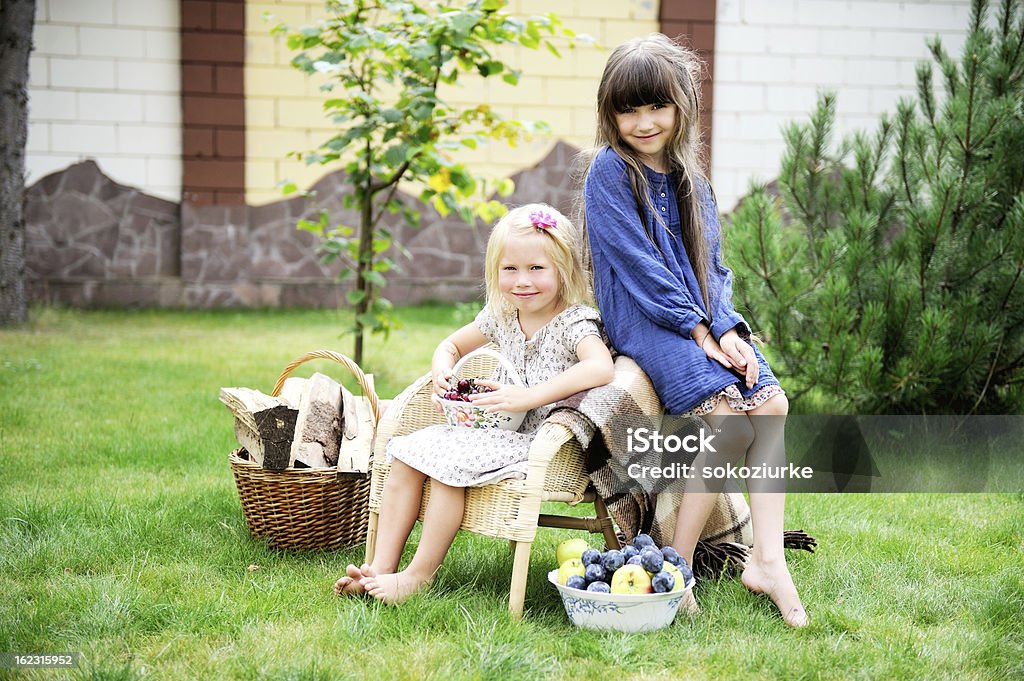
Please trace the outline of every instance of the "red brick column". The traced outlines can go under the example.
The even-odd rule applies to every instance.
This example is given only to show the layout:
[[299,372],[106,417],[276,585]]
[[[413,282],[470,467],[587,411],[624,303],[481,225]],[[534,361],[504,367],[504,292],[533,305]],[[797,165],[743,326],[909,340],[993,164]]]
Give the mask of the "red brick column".
[[245,203],[245,141],[244,48],[245,0],[181,0],[181,43],[183,130],[183,176],[182,191],[183,201],[200,205]]
[[661,0],[660,15],[661,30],[664,34],[697,51],[706,64],[705,78],[701,84],[702,100],[701,120],[705,146],[705,157],[710,165],[711,156],[713,96],[712,87],[714,67],[716,0]]

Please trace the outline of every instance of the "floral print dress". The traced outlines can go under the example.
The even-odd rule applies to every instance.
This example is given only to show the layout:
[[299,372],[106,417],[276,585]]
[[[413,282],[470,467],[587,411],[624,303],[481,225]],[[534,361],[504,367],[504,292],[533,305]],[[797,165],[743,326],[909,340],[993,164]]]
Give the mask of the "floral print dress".
[[[473,428],[433,425],[407,435],[392,438],[387,445],[388,460],[397,459],[447,485],[461,487],[485,485],[507,478],[525,479],[529,448],[533,438],[553,406],[546,405],[529,411],[517,432],[495,428]],[[516,314],[496,315],[488,306],[482,310],[475,321],[483,334],[497,346],[497,350],[513,365],[527,387],[539,384],[561,373],[578,361],[576,346],[588,335],[602,336],[599,313],[593,308],[583,305],[574,305],[561,312],[528,339],[522,331]],[[500,364],[491,378],[497,382],[512,383]]]

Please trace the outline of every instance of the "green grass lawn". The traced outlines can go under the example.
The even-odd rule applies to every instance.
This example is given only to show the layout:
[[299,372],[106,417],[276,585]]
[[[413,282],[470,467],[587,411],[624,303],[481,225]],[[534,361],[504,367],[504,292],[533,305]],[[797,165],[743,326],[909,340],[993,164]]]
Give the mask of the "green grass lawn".
[[[512,559],[506,542],[460,534],[432,590],[395,609],[359,599],[337,599],[330,588],[346,563],[361,561],[362,546],[339,552],[281,553],[267,548],[247,533],[226,455],[234,447],[231,415],[216,399],[220,386],[246,385],[269,392],[283,365],[304,351],[321,348],[350,352],[351,339],[338,337],[346,319],[337,312],[247,312],[65,311],[40,308],[27,328],[0,334],[0,652],[83,652],[80,670],[0,671],[21,678],[273,679],[568,678],[1004,679],[1024,675],[1024,494],[790,495],[786,525],[815,535],[821,544],[816,554],[792,553],[790,563],[813,625],[797,633],[786,629],[768,601],[747,593],[736,579],[702,583],[696,592],[703,613],[655,633],[630,635],[573,630],[544,574],[554,563],[554,546],[571,531],[540,530],[532,561],[524,621],[513,622],[505,609]],[[434,344],[466,317],[450,307],[423,306],[399,310],[406,325],[388,340],[370,339],[364,367],[375,374],[379,393],[388,398],[427,369]],[[342,376],[341,366],[319,361],[300,370]]]

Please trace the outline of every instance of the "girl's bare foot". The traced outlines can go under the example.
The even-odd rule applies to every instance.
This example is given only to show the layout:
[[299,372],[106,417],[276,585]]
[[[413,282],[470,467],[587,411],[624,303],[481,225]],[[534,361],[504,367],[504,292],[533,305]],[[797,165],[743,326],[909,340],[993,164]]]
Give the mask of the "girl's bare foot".
[[808,625],[808,618],[784,560],[767,562],[758,562],[752,557],[741,575],[741,581],[748,590],[769,596],[778,608],[786,624],[795,629]]
[[362,583],[366,593],[377,599],[389,604],[400,604],[421,589],[429,586],[431,580],[422,578],[412,574],[406,570],[398,573],[378,575],[364,579]]
[[363,580],[368,577],[375,577],[378,573],[370,566],[364,563],[360,569],[352,564],[349,564],[346,569],[346,575],[342,577],[335,583],[334,588],[335,593],[340,596],[347,596],[358,595],[364,593]]

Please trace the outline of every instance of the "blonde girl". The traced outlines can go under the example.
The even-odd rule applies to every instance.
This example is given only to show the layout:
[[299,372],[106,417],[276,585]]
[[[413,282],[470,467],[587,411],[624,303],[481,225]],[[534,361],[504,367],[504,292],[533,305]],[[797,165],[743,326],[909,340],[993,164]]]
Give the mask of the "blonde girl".
[[[752,466],[784,457],[782,424],[788,411],[788,400],[763,356],[750,341],[750,328],[732,305],[732,273],[721,263],[719,222],[714,194],[702,171],[698,80],[700,64],[695,55],[659,33],[620,44],[608,59],[599,87],[597,150],[588,169],[584,186],[585,230],[592,261],[595,294],[610,341],[617,350],[631,357],[645,370],[670,414],[700,415],[723,431],[715,439],[719,450]],[[784,494],[751,489],[750,500],[754,539],[752,554],[741,578],[747,589],[770,596],[790,626],[803,626],[808,621],[783,555]],[[714,493],[697,493],[689,486],[679,511],[672,545],[691,563],[695,546],[715,501]]]
[[[525,477],[529,445],[554,402],[612,380],[612,359],[602,337],[597,310],[587,305],[588,281],[581,263],[581,238],[574,225],[555,209],[538,203],[511,210],[494,228],[488,242],[485,261],[486,305],[474,321],[445,338],[434,352],[432,366],[434,395],[439,396],[453,388],[452,368],[463,355],[492,342],[523,378],[524,386],[513,385],[500,368],[490,381],[476,381],[493,389],[470,397],[474,403],[495,411],[527,412],[519,431],[433,425],[409,435],[391,439],[386,450],[393,465],[383,491],[377,548],[371,565],[349,566],[334,587],[339,595],[366,593],[385,602],[399,603],[429,583],[442,562],[463,519],[466,487],[487,484],[506,478]],[[432,479],[420,540],[410,564],[398,572],[399,561],[421,506],[423,482]]]

